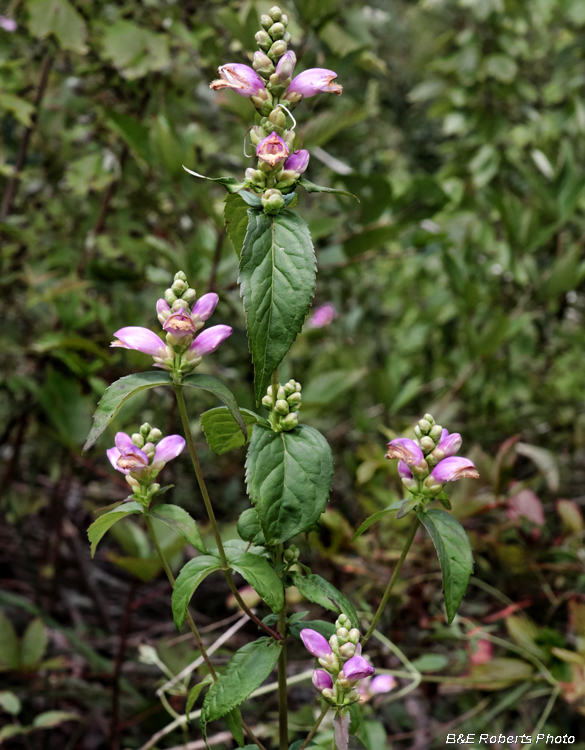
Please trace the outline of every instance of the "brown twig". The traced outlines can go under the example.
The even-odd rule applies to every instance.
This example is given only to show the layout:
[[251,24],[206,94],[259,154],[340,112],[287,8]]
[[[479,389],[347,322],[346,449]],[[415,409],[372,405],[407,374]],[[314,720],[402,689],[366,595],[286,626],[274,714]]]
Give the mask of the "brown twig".
[[35,111],[31,117],[31,125],[25,128],[21,140],[14,168],[14,173],[8,182],[3,198],[2,205],[0,211],[0,221],[5,221],[10,212],[14,198],[16,194],[18,182],[20,178],[20,173],[26,161],[27,153],[31,135],[37,123],[38,117],[38,109],[44,95],[50,70],[53,62],[53,54],[47,54],[43,60],[40,78],[34,103]]

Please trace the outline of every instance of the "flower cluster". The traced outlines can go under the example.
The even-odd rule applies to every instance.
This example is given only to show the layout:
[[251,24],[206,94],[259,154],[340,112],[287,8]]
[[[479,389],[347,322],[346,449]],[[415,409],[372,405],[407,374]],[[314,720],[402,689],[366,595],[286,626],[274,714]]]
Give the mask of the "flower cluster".
[[[262,204],[266,213],[275,214],[285,206],[282,192],[291,190],[307,168],[310,154],[304,149],[292,150],[295,139],[294,121],[290,112],[304,98],[327,92],[341,94],[342,87],[334,82],[338,74],[328,69],[315,68],[304,71],[292,78],[296,62],[295,52],[287,50],[291,36],[287,30],[288,18],[276,5],[266,14],[261,16],[262,29],[255,36],[259,49],[254,55],[252,67],[238,63],[231,63],[221,66],[218,71],[220,78],[211,83],[210,87],[215,90],[230,89],[252,101],[259,114],[259,122],[250,129],[250,140],[255,147],[258,160],[257,168],[246,169],[246,183],[249,188],[263,195]],[[288,128],[286,112],[292,117],[294,127]]]
[[450,434],[447,430],[438,425],[430,414],[426,414],[414,428],[416,439],[398,438],[389,443],[386,458],[399,460],[398,471],[404,485],[413,495],[428,499],[439,496],[445,483],[463,478],[478,478],[479,475],[473,462],[468,458],[455,456],[462,443],[461,435],[457,433]]
[[154,357],[154,366],[173,372],[179,378],[191,372],[201,363],[203,357],[215,351],[232,333],[232,328],[226,325],[213,326],[200,334],[196,335],[213,313],[219,299],[217,294],[213,293],[206,294],[197,299],[195,290],[189,287],[184,272],[178,272],[175,276],[172,286],[166,290],[164,299],[159,299],[156,306],[158,319],[166,333],[166,345],[157,334],[146,328],[133,326],[122,328],[115,333],[116,340],[110,346],[136,350]]
[[269,386],[267,390],[267,394],[262,400],[262,404],[271,410],[269,419],[274,431],[278,432],[293,430],[298,424],[298,411],[301,406],[301,384],[291,379],[283,386],[279,386],[276,395],[276,399],[274,399],[274,394],[273,387]]
[[133,497],[147,506],[160,489],[160,485],[153,481],[166,463],[175,458],[182,452],[185,446],[185,441],[180,435],[171,435],[163,438],[160,430],[151,427],[148,423],[144,423],[140,428],[139,432],[131,435],[122,432],[118,432],[115,437],[115,446],[107,450],[107,455],[113,467],[125,475],[127,481],[133,490]]
[[303,629],[300,634],[302,641],[309,652],[318,659],[321,669],[316,669],[313,674],[313,684],[329,704],[340,710],[360,700],[360,694],[358,684],[361,680],[371,677],[375,671],[369,662],[361,655],[360,634],[359,629],[351,627],[351,622],[347,616],[341,614],[335,624],[336,632],[329,640],[313,629]]

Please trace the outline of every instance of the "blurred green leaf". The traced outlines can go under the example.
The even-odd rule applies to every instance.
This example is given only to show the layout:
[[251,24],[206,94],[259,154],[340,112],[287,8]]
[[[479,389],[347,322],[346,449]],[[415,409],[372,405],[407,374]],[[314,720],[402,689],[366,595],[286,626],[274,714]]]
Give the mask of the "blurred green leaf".
[[131,501],[104,514],[91,524],[88,530],[88,537],[91,544],[91,553],[93,558],[98,544],[110,527],[118,521],[127,516],[133,514],[143,514],[144,510],[143,506],[139,502]]
[[27,0],[27,5],[29,12],[29,27],[31,34],[40,38],[44,38],[50,35],[54,35],[62,48],[82,54],[86,53],[88,49],[85,43],[87,38],[87,28],[83,18],[68,0]]
[[44,657],[48,643],[48,633],[41,619],[35,618],[28,626],[22,638],[21,651],[21,664],[26,669],[34,668]]

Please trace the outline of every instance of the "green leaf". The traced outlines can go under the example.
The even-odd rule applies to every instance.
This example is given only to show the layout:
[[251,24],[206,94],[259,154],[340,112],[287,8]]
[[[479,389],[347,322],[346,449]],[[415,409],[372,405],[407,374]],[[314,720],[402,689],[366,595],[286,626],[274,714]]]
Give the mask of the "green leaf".
[[412,498],[408,499],[405,499],[401,504],[400,508],[396,514],[396,519],[400,519],[404,517],[414,509],[420,502],[420,498],[416,497]]
[[13,693],[9,691],[0,691],[0,709],[14,716],[21,712],[21,703],[18,697]]
[[29,127],[32,125],[32,115],[35,111],[35,107],[24,99],[21,98],[12,94],[0,91],[0,110],[5,110],[11,112],[16,119],[24,126]]
[[289,432],[277,433],[260,425],[255,425],[246,460],[246,478],[248,495],[256,509],[262,530],[267,544],[272,545],[284,542],[314,525],[325,510],[331,488],[333,473],[333,459],[330,447],[324,437],[312,427],[301,425]]
[[[86,451],[93,446],[111,421],[129,398],[138,393],[148,389],[160,386],[167,386],[172,384],[170,376],[167,372],[160,372],[150,371],[126,376],[115,382],[107,388],[99,402],[98,407],[93,417],[93,425],[89,433],[82,451]],[[164,346],[162,339],[160,347]]]
[[348,750],[367,750],[366,745],[364,745],[362,741],[357,737],[351,734],[348,739]]
[[30,728],[16,725],[6,725],[0,729],[0,744],[5,740],[18,735],[30,733]]
[[194,705],[202,691],[206,687],[214,682],[211,675],[207,675],[204,679],[193,687],[191,689],[188,696],[185,708],[185,712],[187,717],[188,718],[191,711]]
[[452,622],[465,593],[473,570],[473,559],[471,546],[466,532],[456,519],[445,511],[437,509],[431,509],[424,513],[418,513],[418,517],[429,533],[436,549],[442,572],[444,598],[448,622]]
[[131,80],[144,76],[149,72],[161,70],[167,66],[170,62],[168,36],[163,33],[157,33],[124,19],[118,19],[112,24],[104,27],[103,42],[103,56],[110,61],[121,73],[126,79]]
[[20,661],[20,648],[17,636],[13,626],[6,616],[5,617],[0,610],[0,670],[11,669],[16,669]]
[[442,670],[448,666],[449,662],[448,658],[444,654],[427,653],[429,654],[424,654],[420,657],[412,662],[412,666],[420,672],[434,672]]
[[91,555],[94,556],[98,544],[110,527],[123,518],[131,514],[142,514],[144,511],[143,505],[135,501],[131,501],[115,508],[115,509],[104,514],[91,524],[88,530],[88,537],[91,544]]
[[191,374],[182,379],[182,385],[192,387],[209,391],[222,400],[237,423],[246,442],[248,438],[247,425],[239,409],[235,398],[233,394],[222,381],[210,375],[200,374]]
[[239,409],[247,428],[247,438],[245,439],[238,425],[226,407],[217,407],[203,413],[199,419],[204,433],[211,450],[220,455],[245,445],[251,438],[254,424],[263,419],[253,412],[245,409]]
[[148,512],[148,515],[162,522],[179,533],[192,545],[200,552],[204,554],[208,552],[195,521],[187,511],[179,506],[170,504],[156,505],[152,510]]
[[48,635],[45,626],[40,618],[35,618],[28,626],[25,632],[22,640],[21,665],[26,669],[30,669],[39,663],[42,659],[45,653],[48,642]]
[[151,153],[149,143],[149,133],[148,129],[132,116],[122,114],[106,109],[107,123],[111,130],[121,137],[134,155],[143,161],[148,164],[151,159]]
[[404,501],[400,500],[390,505],[384,509],[375,513],[363,522],[353,536],[351,541],[353,542],[375,523],[380,520],[393,511],[398,510],[402,505]]
[[231,567],[242,576],[268,605],[274,613],[278,613],[284,605],[284,592],[281,580],[266,558],[247,552],[242,552],[235,548],[225,547],[226,556]]
[[330,637],[336,633],[336,629],[334,624],[328,621],[318,620],[307,621],[303,620],[292,622],[292,617],[289,624],[290,635],[300,640],[300,631],[307,628],[310,629],[315,630],[329,640]]
[[257,512],[254,508],[250,508],[242,512],[237,524],[237,529],[238,533],[243,540],[250,543],[265,546],[265,540],[260,525]]
[[190,560],[182,569],[176,580],[172,595],[172,608],[175,625],[180,630],[186,618],[189,603],[196,589],[206,576],[215,571],[221,569],[221,563],[217,557],[209,555],[205,555]]
[[241,713],[239,707],[236,707],[229,712],[224,716],[224,720],[229,730],[240,748],[244,747],[245,738],[244,740]]
[[245,186],[245,182],[238,182],[234,177],[225,177],[211,178],[193,171],[182,165],[184,170],[190,174],[197,177],[211,181],[213,181],[226,187],[230,193],[238,193]]
[[338,614],[344,614],[350,618],[353,627],[359,628],[359,623],[355,609],[349,600],[331,584],[319,575],[315,574],[311,574],[305,577],[298,573],[294,573],[292,578],[295,585],[306,599]]
[[241,190],[237,193],[247,205],[251,207],[260,208],[262,205],[261,196],[248,190]]
[[57,38],[61,48],[84,54],[88,51],[85,43],[87,36],[87,29],[83,18],[71,3],[66,0],[28,0],[27,5],[29,12],[29,30],[35,37],[44,38],[52,34]]
[[240,704],[269,677],[273,670],[280,654],[280,647],[278,642],[270,638],[262,637],[244,646],[236,652],[219,678],[210,688],[204,700],[201,717],[201,727],[205,737],[206,723],[223,717]]
[[331,193],[345,195],[353,198],[360,202],[357,196],[347,191],[340,189],[316,185],[305,178],[301,177],[298,182],[308,193]]
[[350,725],[349,730],[351,734],[355,734],[358,730],[361,724],[362,720],[362,715],[361,706],[356,703],[349,705]]
[[224,200],[225,205],[224,210],[224,219],[228,235],[239,258],[241,254],[243,245],[248,225],[248,206],[239,193],[235,194],[228,193]]
[[240,259],[240,273],[239,278],[255,375],[255,395],[258,404],[264,395],[272,374],[287,353],[301,328],[309,309],[315,288],[316,260],[308,227],[298,214],[286,209],[272,217],[253,209],[248,209],[249,222]]
[[80,715],[65,711],[54,710],[41,713],[34,718],[32,725],[33,729],[49,728],[54,727],[66,721],[80,721],[82,717]]

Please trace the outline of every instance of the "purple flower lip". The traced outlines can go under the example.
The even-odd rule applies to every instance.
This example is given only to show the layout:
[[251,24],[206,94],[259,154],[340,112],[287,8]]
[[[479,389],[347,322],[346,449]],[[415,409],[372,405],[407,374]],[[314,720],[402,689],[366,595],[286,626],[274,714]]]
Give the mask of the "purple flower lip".
[[258,144],[256,153],[258,158],[273,166],[287,158],[289,152],[289,148],[285,141],[276,134],[276,132],[273,132]]
[[197,357],[202,357],[213,352],[232,334],[233,330],[230,326],[224,325],[216,325],[204,331],[197,336],[191,345],[189,351]]
[[190,314],[183,311],[178,311],[170,315],[163,325],[163,329],[167,332],[172,334],[176,338],[181,338],[185,336],[194,334],[197,329],[195,324]]
[[403,460],[399,460],[398,465],[398,473],[401,478],[408,479],[413,479],[413,475],[408,466]]
[[320,658],[325,658],[333,653],[328,641],[321,634],[314,630],[310,629],[304,629],[299,632],[306,649],[314,656]]
[[342,86],[332,82],[337,78],[337,74],[332,70],[317,68],[313,68],[302,72],[293,79],[286,92],[285,99],[298,99],[298,97],[310,97],[318,93],[333,93],[339,96],[342,92]]
[[343,667],[343,674],[345,678],[352,681],[366,678],[371,676],[375,673],[375,669],[369,663],[365,658],[360,655],[356,655],[348,660]]
[[433,452],[433,455],[440,459],[454,456],[460,448],[462,443],[462,438],[460,434],[456,433],[451,433],[444,437],[442,436],[439,444]]
[[477,479],[479,474],[473,462],[467,458],[454,456],[442,460],[432,471],[430,476],[440,484],[464,478],[472,478]]
[[398,438],[387,444],[388,452],[385,458],[394,459],[400,459],[409,466],[415,466],[419,464],[425,459],[421,449],[413,440],[406,438]]
[[312,680],[314,687],[319,691],[326,689],[331,689],[333,686],[333,681],[331,675],[324,670],[320,669],[316,669],[313,673]]
[[157,334],[146,328],[130,326],[118,330],[114,335],[117,339],[110,344],[111,347],[118,347],[132,350],[136,350],[152,356],[158,356],[159,350],[165,346]]
[[133,446],[125,451],[117,458],[117,467],[122,470],[133,471],[139,471],[149,466],[149,458],[140,448]]
[[308,151],[304,149],[300,149],[300,150],[293,152],[286,160],[283,166],[284,170],[289,170],[294,172],[299,175],[303,174],[308,167],[310,156]]
[[159,470],[168,462],[178,456],[183,450],[186,444],[184,439],[178,435],[171,435],[162,439],[157,445],[152,465],[154,469]]
[[197,315],[200,321],[205,321],[209,319],[213,313],[218,303],[219,299],[218,295],[214,293],[207,293],[199,298],[192,309],[192,315]]
[[240,95],[249,97],[265,91],[264,84],[260,76],[250,67],[246,65],[235,63],[232,63],[219,67],[218,72],[221,78],[212,82],[209,87],[215,90],[230,88]]

